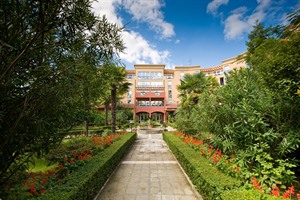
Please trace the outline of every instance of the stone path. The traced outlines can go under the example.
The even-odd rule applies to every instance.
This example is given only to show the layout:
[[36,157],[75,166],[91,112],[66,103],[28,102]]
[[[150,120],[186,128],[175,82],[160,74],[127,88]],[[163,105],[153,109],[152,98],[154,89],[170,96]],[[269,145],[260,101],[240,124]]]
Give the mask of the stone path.
[[114,173],[108,182],[95,199],[96,200],[174,200],[196,200],[202,198],[193,189],[183,172],[166,145],[162,138],[162,134],[138,134],[137,140]]

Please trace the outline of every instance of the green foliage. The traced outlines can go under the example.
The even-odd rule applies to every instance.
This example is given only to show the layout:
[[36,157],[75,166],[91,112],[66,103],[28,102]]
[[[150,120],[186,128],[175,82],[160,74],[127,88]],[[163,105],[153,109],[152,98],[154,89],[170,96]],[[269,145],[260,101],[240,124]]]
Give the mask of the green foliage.
[[66,131],[89,117],[89,107],[101,96],[101,84],[103,80],[99,75],[97,67],[124,49],[120,34],[122,30],[114,24],[110,24],[105,17],[99,19],[92,14],[90,1],[65,0],[33,1],[13,1],[1,1],[0,36],[1,40],[0,49],[0,138],[0,188],[17,171],[26,169],[26,165],[34,154],[40,155],[46,153],[50,147],[57,146],[65,135]]
[[181,99],[180,108],[176,112],[176,116],[175,116],[177,128],[187,133],[192,134],[196,134],[197,130],[194,125],[197,122],[193,116],[192,116],[195,111],[195,107],[201,99],[203,94],[209,94],[215,90],[219,85],[217,81],[214,77],[207,77],[201,72],[196,74],[186,74],[178,87],[180,94],[180,101]]
[[115,142],[108,148],[101,152],[96,156],[89,160],[85,166],[80,168],[79,169],[62,180],[61,183],[53,187],[52,190],[47,190],[47,193],[37,199],[84,199],[91,199],[95,197],[97,193],[105,183],[110,175],[118,165],[124,155],[135,140],[137,134],[129,133],[124,135],[121,139]]
[[227,175],[220,171],[214,166],[206,159],[200,156],[196,151],[170,132],[164,132],[163,135],[164,139],[175,156],[203,198],[208,199],[220,199],[220,196],[223,191],[230,190],[241,186],[241,182],[238,180]]
[[224,191],[221,195],[221,199],[226,200],[280,200],[283,198],[279,197],[276,197],[264,194],[257,190],[252,190],[241,188],[232,190],[226,191]]

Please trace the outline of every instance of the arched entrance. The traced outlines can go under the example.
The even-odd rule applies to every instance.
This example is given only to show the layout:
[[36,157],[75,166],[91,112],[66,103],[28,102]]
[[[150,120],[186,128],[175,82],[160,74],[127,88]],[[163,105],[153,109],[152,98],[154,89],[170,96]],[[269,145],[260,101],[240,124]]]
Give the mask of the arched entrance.
[[151,119],[158,122],[162,123],[164,120],[164,114],[160,112],[155,112],[151,114]]
[[139,112],[141,113],[137,113],[138,118],[138,122],[143,122],[148,120],[149,118],[149,113],[145,112]]

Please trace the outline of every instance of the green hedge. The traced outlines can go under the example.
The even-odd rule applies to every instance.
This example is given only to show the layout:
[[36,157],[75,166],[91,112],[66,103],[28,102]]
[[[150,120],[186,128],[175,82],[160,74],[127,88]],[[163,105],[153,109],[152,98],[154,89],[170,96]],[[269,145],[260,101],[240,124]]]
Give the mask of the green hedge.
[[195,187],[204,199],[221,199],[221,193],[225,191],[240,187],[242,185],[240,181],[227,175],[220,171],[214,166],[205,158],[204,158],[192,148],[188,144],[184,143],[181,139],[170,132],[164,132],[163,137],[172,152],[180,163],[183,168],[195,186]]
[[235,190],[225,191],[221,194],[221,198],[224,200],[282,200],[282,198],[280,197],[276,197],[260,193],[260,191],[251,189],[252,190],[247,190],[243,188],[239,188]]
[[48,189],[46,194],[40,197],[39,199],[56,200],[58,199],[63,200],[70,200],[93,199],[107,180],[116,167],[117,167],[123,156],[132,145],[136,138],[136,133],[127,133],[118,140],[114,142],[111,146],[92,158],[86,165],[70,175],[64,178],[61,183],[57,186],[53,187],[52,190]]

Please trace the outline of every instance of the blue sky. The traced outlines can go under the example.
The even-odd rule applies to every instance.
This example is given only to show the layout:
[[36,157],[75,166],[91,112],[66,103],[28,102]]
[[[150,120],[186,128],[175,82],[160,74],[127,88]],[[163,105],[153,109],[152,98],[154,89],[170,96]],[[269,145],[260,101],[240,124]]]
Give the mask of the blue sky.
[[233,57],[247,50],[246,44],[248,35],[256,21],[262,22],[267,25],[276,25],[286,23],[286,15],[290,12],[294,11],[300,8],[300,0],[99,0],[92,4],[94,12],[100,16],[105,14],[109,21],[126,28],[122,35],[126,48],[125,52],[120,55],[121,61],[125,64],[127,69],[133,69],[134,64],[165,64],[167,68],[173,68],[176,66],[182,66],[199,65],[204,68],[220,65],[222,60]]

